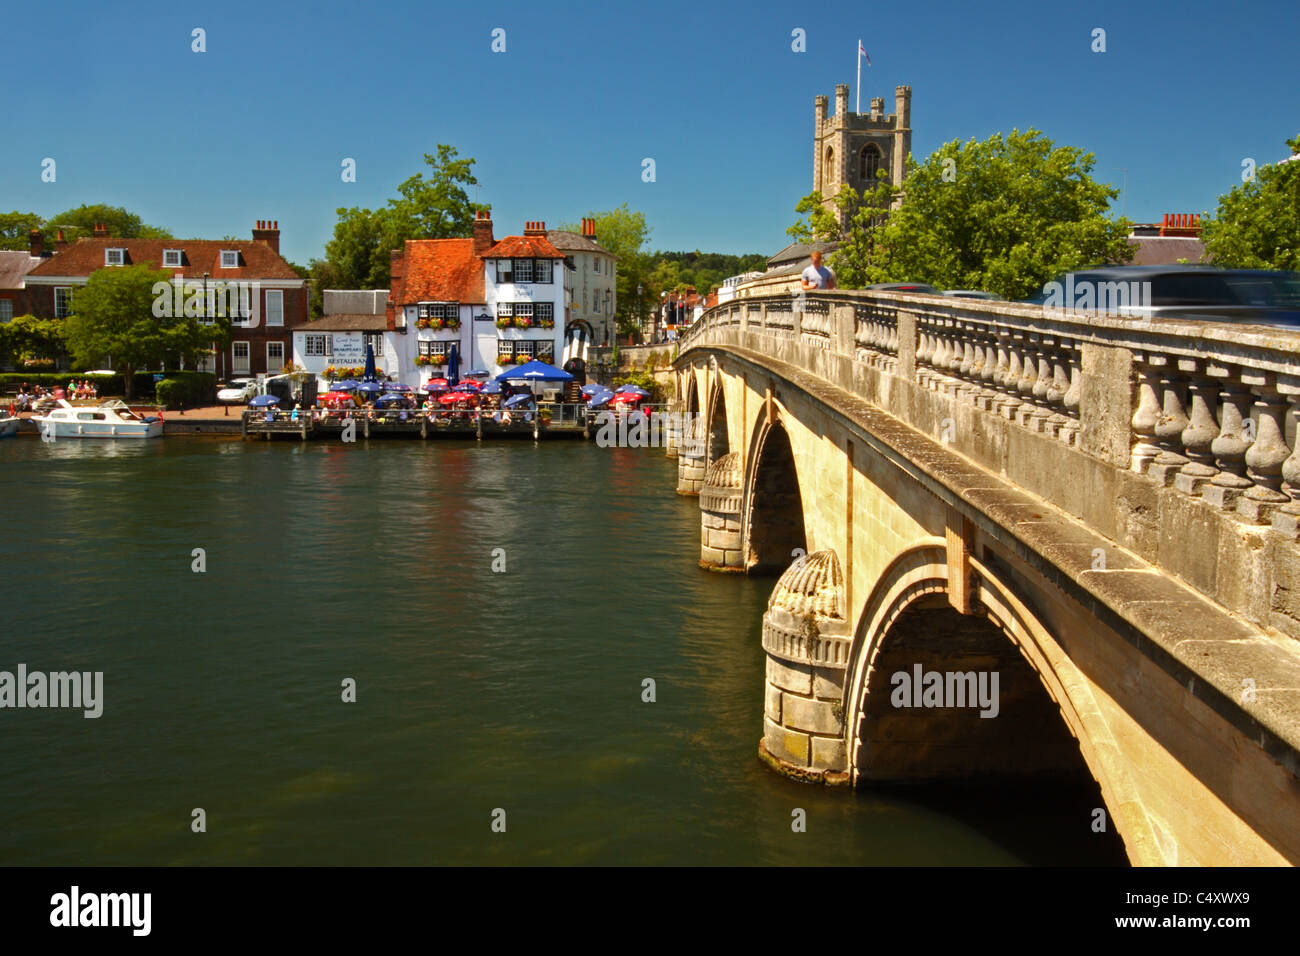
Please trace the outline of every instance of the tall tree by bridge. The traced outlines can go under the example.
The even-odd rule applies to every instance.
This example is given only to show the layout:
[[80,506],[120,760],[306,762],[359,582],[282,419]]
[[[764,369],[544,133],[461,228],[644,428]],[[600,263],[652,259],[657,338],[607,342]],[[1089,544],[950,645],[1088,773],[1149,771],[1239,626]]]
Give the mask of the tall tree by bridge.
[[[876,202],[861,204],[840,235],[828,228],[829,214],[811,208],[821,197],[806,196],[797,209],[811,213],[809,223],[792,228],[792,235],[841,240],[842,246],[830,259],[845,288],[883,281],[925,281],[944,288],[981,288],[1012,299],[1026,297],[1058,273],[1083,266],[1130,260],[1133,251],[1126,241],[1132,223],[1108,217],[1110,204],[1119,191],[1091,178],[1095,157],[1075,147],[1057,147],[1038,130],[994,135],[983,141],[949,141],[920,164],[910,160],[900,207],[884,215]],[[859,201],[857,196],[836,197],[844,203]]]
[[1243,183],[1221,197],[1215,215],[1203,223],[1203,236],[1208,254],[1218,266],[1300,270],[1300,136],[1287,141],[1291,159],[1258,168],[1253,181]]

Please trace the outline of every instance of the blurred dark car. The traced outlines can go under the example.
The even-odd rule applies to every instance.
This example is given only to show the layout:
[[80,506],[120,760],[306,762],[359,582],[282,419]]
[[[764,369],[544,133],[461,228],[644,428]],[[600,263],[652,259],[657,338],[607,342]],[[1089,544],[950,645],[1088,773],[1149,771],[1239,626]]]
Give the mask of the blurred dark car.
[[1203,266],[1115,266],[1069,272],[1046,284],[1040,293],[1024,301],[1062,310],[1107,313],[1150,319],[1195,319],[1209,321],[1278,325],[1300,328],[1300,273],[1263,270],[1225,269]]
[[890,283],[879,283],[867,286],[867,290],[901,292],[913,294],[921,294],[942,295],[941,291],[932,285],[912,282],[892,282]]

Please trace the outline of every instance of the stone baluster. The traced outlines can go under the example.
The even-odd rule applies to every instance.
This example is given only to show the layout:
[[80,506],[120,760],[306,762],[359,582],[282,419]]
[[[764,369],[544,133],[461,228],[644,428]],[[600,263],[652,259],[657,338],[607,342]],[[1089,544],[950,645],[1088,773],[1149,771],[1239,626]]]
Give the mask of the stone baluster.
[[1155,437],[1160,450],[1148,468],[1147,474],[1163,486],[1169,486],[1177,474],[1190,461],[1183,453],[1181,437],[1189,422],[1185,407],[1183,378],[1171,364],[1161,364],[1158,379],[1159,392],[1161,399],[1161,411],[1155,425]]
[[1252,485],[1237,501],[1237,513],[1254,522],[1268,523],[1276,510],[1290,500],[1281,490],[1283,465],[1292,453],[1285,441],[1285,418],[1289,402],[1270,387],[1255,388],[1256,438],[1244,458]]
[[1295,418],[1300,409],[1300,389],[1292,390],[1292,383],[1287,383],[1288,393],[1287,397],[1291,403],[1292,419],[1296,426],[1292,443],[1292,453],[1282,464],[1282,481],[1281,490],[1289,500],[1272,515],[1272,525],[1275,531],[1285,534],[1292,540],[1300,539],[1300,421]]
[[1037,378],[1037,365],[1030,333],[1022,333],[1019,337],[1021,344],[1019,348],[1021,359],[1021,373],[1017,383],[1017,389],[1022,400],[1021,405],[1017,408],[1014,419],[1018,424],[1026,425],[1035,410],[1033,402],[1033,391]]
[[1215,458],[1216,474],[1201,491],[1203,499],[1221,508],[1232,508],[1242,493],[1251,487],[1251,481],[1245,475],[1245,454],[1251,443],[1246,433],[1252,395],[1248,388],[1239,382],[1231,381],[1224,383],[1220,392],[1221,404],[1218,433],[1211,442],[1210,449]]
[[1174,488],[1189,494],[1199,494],[1216,473],[1212,444],[1220,429],[1214,413],[1217,408],[1218,386],[1206,373],[1204,363],[1192,359],[1179,363],[1189,374],[1190,406],[1187,425],[1181,434],[1180,439],[1189,461],[1174,478]]
[[1019,396],[1019,381],[1023,370],[1018,349],[1014,340],[1014,334],[1008,330],[1000,334],[999,339],[1006,356],[1005,367],[1000,356],[999,361],[999,369],[1001,373],[1000,391],[1004,394],[999,405],[998,412],[1004,419],[1013,420],[1022,401]]
[[1155,443],[1156,435],[1155,430],[1161,414],[1158,392],[1157,374],[1153,366],[1135,356],[1135,365],[1138,377],[1138,403],[1131,422],[1131,428],[1135,438],[1131,460],[1131,471],[1145,473],[1150,464],[1160,452],[1160,447]]
[[1082,394],[1082,351],[1078,342],[1070,342],[1067,357],[1069,387],[1061,400],[1067,420],[1057,436],[1068,445],[1077,446],[1081,422],[1080,410]]

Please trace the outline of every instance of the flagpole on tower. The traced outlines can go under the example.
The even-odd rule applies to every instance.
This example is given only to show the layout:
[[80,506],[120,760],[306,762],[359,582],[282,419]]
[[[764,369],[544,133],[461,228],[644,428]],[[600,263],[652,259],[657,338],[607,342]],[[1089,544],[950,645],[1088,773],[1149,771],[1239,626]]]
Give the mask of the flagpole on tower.
[[861,39],[859,39],[857,54],[857,79],[856,88],[855,111],[860,114],[860,99],[861,77],[861,52],[863,48]]

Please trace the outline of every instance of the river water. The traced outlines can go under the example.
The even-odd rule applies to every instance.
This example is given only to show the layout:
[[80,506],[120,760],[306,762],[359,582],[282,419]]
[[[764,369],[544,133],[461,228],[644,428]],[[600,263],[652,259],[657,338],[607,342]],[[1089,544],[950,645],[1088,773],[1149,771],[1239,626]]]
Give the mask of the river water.
[[[91,720],[74,710],[0,709],[0,864],[990,864],[1115,862],[1089,831],[1086,794],[968,794],[924,789],[847,793],[787,781],[757,761],[764,687],[759,621],[773,580],[709,574],[698,569],[698,502],[674,495],[675,463],[656,450],[603,449],[582,442],[244,442],[207,438],[106,442],[23,438],[0,442],[0,575],[0,671],[103,671],[103,715]],[[795,810],[806,811],[806,832],[791,829]],[[207,832],[193,832],[194,809],[202,808]],[[655,702],[642,701],[644,679],[654,679]],[[342,701],[346,679],[355,681],[355,702]]]

